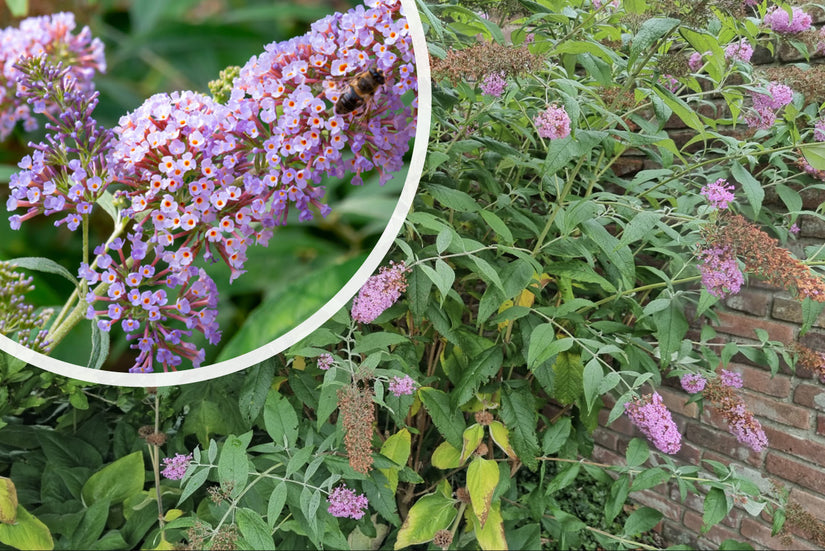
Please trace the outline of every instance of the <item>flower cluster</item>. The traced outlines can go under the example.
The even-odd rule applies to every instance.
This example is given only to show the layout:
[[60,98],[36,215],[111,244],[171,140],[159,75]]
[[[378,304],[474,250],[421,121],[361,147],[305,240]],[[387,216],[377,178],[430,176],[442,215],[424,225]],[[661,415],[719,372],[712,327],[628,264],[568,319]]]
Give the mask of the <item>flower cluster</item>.
[[670,454],[677,453],[681,447],[681,435],[669,411],[662,401],[662,397],[656,391],[624,404],[626,414],[630,419],[641,431],[660,451]]
[[[102,41],[92,37],[89,28],[85,27],[77,34],[71,34],[76,27],[73,13],[58,13],[51,15],[24,19],[18,27],[10,27],[0,30],[0,63],[2,70],[0,77],[0,140],[5,139],[13,130],[17,121],[23,121],[25,130],[33,130],[38,126],[29,105],[18,94],[25,89],[18,82],[22,74],[15,65],[27,58],[43,57],[53,64],[61,63],[68,68],[68,76],[87,96],[93,89],[92,80],[96,72],[104,72],[106,68]],[[40,106],[41,110],[56,115],[61,112],[60,106],[48,103]]]
[[186,454],[186,455],[178,453],[172,458],[164,458],[163,461],[165,466],[161,473],[165,478],[172,480],[178,480],[182,479],[189,465],[193,458],[192,454]]
[[792,348],[796,355],[798,364],[802,367],[811,371],[819,378],[821,382],[825,382],[825,353],[806,347],[798,343],[794,343]]
[[405,263],[397,263],[391,262],[389,266],[382,267],[378,274],[371,276],[362,287],[353,302],[351,314],[354,321],[362,323],[370,323],[398,300],[407,287],[406,276],[407,269]]
[[338,390],[338,402],[339,410],[343,419],[342,423],[345,431],[344,443],[348,453],[350,466],[355,470],[366,475],[373,467],[372,446],[373,424],[375,420],[375,413],[373,401],[374,394],[371,388],[360,385],[357,380],[352,383]]
[[560,139],[569,136],[570,132],[570,119],[564,108],[554,104],[549,106],[535,117],[533,121],[540,137],[551,139]]
[[825,142],[825,118],[820,118],[815,122],[814,127],[814,139],[821,142]]
[[749,62],[754,52],[753,48],[747,40],[741,40],[743,41],[728,44],[725,50],[725,59],[734,61],[739,60],[745,62]]
[[33,305],[26,303],[25,294],[33,290],[33,278],[16,271],[14,266],[6,262],[0,262],[0,333],[9,337],[15,336],[20,344],[40,352],[48,352],[51,344],[46,338],[48,331],[43,328],[53,313],[53,309],[44,309],[38,312]]
[[317,365],[319,369],[326,371],[333,367],[334,363],[334,359],[332,355],[327,353],[320,355],[317,359]]
[[738,265],[736,257],[730,247],[724,246],[720,247],[710,246],[700,250],[697,255],[700,261],[699,268],[702,278],[702,283],[709,293],[718,298],[724,298],[730,295],[738,293],[744,282],[744,276]]
[[[218,343],[221,334],[217,324],[217,288],[205,271],[190,265],[177,270],[159,266],[158,257],[147,253],[147,246],[138,230],[130,238],[130,250],[128,255],[123,251],[126,244],[121,238],[114,239],[107,247],[101,246],[96,249],[97,269],[82,264],[79,275],[91,285],[100,284],[95,290],[88,293],[86,299],[88,304],[87,319],[97,319],[97,328],[108,332],[117,321],[130,340],[137,340],[131,347],[140,351],[130,372],[146,373],[154,371],[154,362],[164,367],[164,371],[176,370],[185,356],[197,368],[203,360],[205,352],[182,338],[191,336],[193,329],[203,333],[211,343]],[[179,289],[173,300],[162,286]],[[174,328],[169,324],[174,321],[184,324],[187,330]]]
[[720,219],[719,224],[711,227],[705,237],[707,249],[726,252],[714,252],[709,258],[716,256],[720,260],[710,261],[720,263],[724,260],[729,266],[738,257],[744,265],[744,271],[758,276],[773,286],[783,288],[794,293],[801,298],[809,297],[818,302],[825,302],[825,281],[813,273],[807,265],[794,257],[788,250],[779,246],[777,240],[773,238],[740,215],[725,215]]
[[[10,195],[7,201],[7,210],[26,209],[24,214],[10,216],[10,226],[18,230],[22,222],[40,214],[50,215],[65,212],[65,217],[57,221],[54,225],[66,224],[70,230],[78,229],[83,216],[88,215],[111,181],[107,158],[113,138],[112,132],[98,125],[91,114],[98,102],[98,94],[85,92],[80,86],[70,67],[50,65],[46,57],[28,59],[16,65],[22,90],[20,95],[34,105],[35,112],[43,112],[50,120],[46,126],[50,132],[45,141],[33,145],[34,153],[26,156],[17,164],[21,170],[10,177]],[[60,112],[56,118],[45,109],[47,105],[57,106]]]
[[718,409],[728,425],[731,433],[736,436],[738,441],[748,446],[758,453],[768,446],[767,438],[760,423],[747,408],[743,399],[734,390],[742,386],[741,376],[737,377],[735,373],[723,370],[722,376],[709,380],[703,392],[703,397],[711,402],[714,408]]
[[812,20],[811,16],[799,7],[793,7],[790,13],[783,8],[774,6],[766,12],[763,23],[772,30],[778,33],[785,34],[796,34],[810,29],[812,25]]
[[692,53],[688,60],[688,66],[693,72],[698,71],[702,67],[703,63],[703,58],[711,54],[711,51],[705,51],[704,53],[696,52]]
[[726,209],[731,202],[736,198],[732,192],[734,188],[733,184],[728,184],[726,179],[720,178],[714,182],[706,185],[701,189],[700,194],[705,197],[712,206],[718,209]]
[[705,387],[707,382],[706,378],[701,375],[692,373],[688,373],[681,377],[680,382],[683,389],[690,394],[695,394],[701,392]]
[[487,95],[497,98],[501,96],[506,88],[505,72],[501,71],[488,74],[484,79],[480,87],[482,92]]
[[[403,157],[415,132],[416,86],[410,30],[398,0],[370,0],[363,6],[318,20],[306,35],[268,46],[236,73],[226,106],[202,94],[188,91],[154,95],[135,111],[121,118],[113,132],[97,127],[91,115],[97,100],[67,68],[56,67],[43,60],[21,64],[25,95],[38,112],[57,102],[61,114],[50,123],[51,135],[20,163],[21,171],[12,178],[8,210],[28,209],[11,217],[12,228],[39,214],[65,213],[57,223],[79,228],[105,190],[116,183],[115,204],[129,223],[125,240],[117,239],[95,250],[96,258],[80,267],[80,276],[95,288],[87,294],[88,313],[104,331],[119,322],[140,353],[132,372],[153,372],[153,361],[173,370],[187,357],[197,368],[206,354],[183,340],[197,329],[213,344],[221,337],[215,321],[216,287],[206,273],[194,267],[196,260],[223,261],[231,270],[230,282],[243,273],[249,245],[267,244],[275,229],[296,214],[299,222],[313,219],[315,211],[325,216],[332,210],[322,202],[325,192],[320,179],[353,173],[352,184],[361,184],[363,172],[375,170],[382,185],[403,166]],[[362,100],[352,86],[375,74],[371,96]],[[157,287],[177,288],[176,298]],[[173,320],[186,327],[185,331],[167,325]]]
[[786,85],[776,82],[770,82],[767,86],[767,94],[758,93],[754,93],[752,97],[753,105],[753,111],[746,116],[746,121],[750,127],[761,129],[768,129],[773,125],[776,119],[776,115],[778,111],[793,100],[793,90]]
[[361,519],[365,513],[364,509],[368,508],[368,498],[363,494],[356,494],[353,490],[346,487],[346,485],[342,485],[333,489],[330,493],[328,499],[329,506],[328,511],[332,516],[343,518]]
[[409,376],[400,377],[396,376],[389,380],[388,389],[394,396],[399,397],[403,395],[410,395],[414,393],[417,387],[416,381]]

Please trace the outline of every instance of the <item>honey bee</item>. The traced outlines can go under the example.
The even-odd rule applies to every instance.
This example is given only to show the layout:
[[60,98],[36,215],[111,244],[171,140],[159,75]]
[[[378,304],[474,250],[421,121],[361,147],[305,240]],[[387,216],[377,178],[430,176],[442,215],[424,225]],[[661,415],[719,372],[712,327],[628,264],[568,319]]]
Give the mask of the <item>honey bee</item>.
[[357,74],[349,81],[347,88],[337,101],[334,108],[337,115],[343,115],[354,111],[371,100],[379,87],[385,83],[385,76],[383,70],[374,68],[367,70]]

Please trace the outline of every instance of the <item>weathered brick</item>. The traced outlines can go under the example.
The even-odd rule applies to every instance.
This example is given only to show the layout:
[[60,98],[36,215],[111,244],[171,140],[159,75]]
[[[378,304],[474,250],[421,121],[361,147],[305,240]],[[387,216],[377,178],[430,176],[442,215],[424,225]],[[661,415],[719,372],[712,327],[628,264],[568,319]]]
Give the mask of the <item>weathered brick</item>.
[[819,468],[811,466],[809,462],[804,462],[782,455],[771,450],[767,453],[765,461],[765,467],[768,472],[787,481],[795,483],[815,491],[821,494],[825,494],[825,471]]
[[742,364],[736,363],[731,363],[728,368],[742,374],[744,387],[768,395],[781,398],[785,398],[790,395],[791,387],[791,381],[790,377],[780,374],[773,376],[767,371]]
[[691,531],[680,522],[674,522],[666,519],[662,528],[662,536],[668,544],[675,545],[685,545],[692,549],[699,549],[697,542],[698,538],[696,534]]
[[802,429],[806,429],[810,428],[812,416],[812,412],[807,408],[792,404],[783,403],[769,397],[762,396],[754,393],[747,393],[742,396],[751,412],[757,416]]
[[767,331],[771,340],[776,340],[787,343],[793,340],[795,331],[795,327],[789,324],[760,319],[730,312],[718,312],[719,326],[716,328],[719,333],[724,333],[752,339],[757,339],[754,330],[758,328]]
[[696,403],[686,403],[689,397],[684,391],[674,390],[661,385],[657,390],[662,397],[663,402],[671,412],[691,418],[698,418],[698,407]]
[[[801,302],[791,298],[781,297],[775,297],[773,303],[771,314],[773,318],[798,324],[803,322]],[[815,323],[818,326],[822,326],[825,316],[820,316]]]
[[596,444],[614,452],[617,448],[618,437],[615,433],[606,430],[600,427],[598,427],[593,434],[593,438]]
[[[759,456],[751,457],[755,453],[746,446],[742,445],[731,434],[714,429],[704,424],[690,424],[687,429],[686,438],[690,441],[706,449],[715,451],[727,457],[754,464],[759,461]],[[724,421],[721,421],[721,425],[724,425]]]
[[821,521],[825,521],[825,498],[797,488],[791,489],[789,498],[790,502],[796,502],[805,510]]
[[817,416],[817,426],[816,430],[817,434],[822,435],[820,436],[825,436],[825,415],[821,414]]
[[773,298],[771,294],[766,291],[748,288],[744,288],[738,294],[730,296],[725,300],[725,304],[728,308],[760,317],[767,316]]
[[[718,547],[722,542],[728,539],[736,539],[738,535],[737,532],[720,524],[716,524],[702,537],[712,543],[714,547]],[[702,515],[690,510],[686,510],[683,519],[684,525],[699,534],[703,526]]]
[[793,401],[799,405],[825,412],[825,388],[819,385],[801,383],[795,387]]
[[785,430],[777,430],[772,427],[763,425],[771,449],[783,452],[812,461],[821,466],[825,466],[825,445],[814,441],[809,438],[794,435]]
[[752,518],[744,518],[740,526],[740,532],[744,537],[757,543],[753,546],[757,549],[794,550],[814,550],[818,548],[798,538],[792,538],[791,543],[784,543],[782,537],[771,537],[771,528],[770,526]]
[[808,215],[804,215],[799,218],[798,224],[800,228],[800,234],[806,237],[825,238],[825,221],[813,217]]
[[619,455],[600,446],[596,446],[593,450],[593,457],[594,461],[612,465],[625,465],[626,463],[624,456]]
[[660,494],[649,490],[633,493],[632,496],[633,501],[652,508],[662,513],[664,517],[676,521],[680,521],[683,508],[678,502],[675,502]]
[[773,55],[770,50],[766,47],[761,45],[754,46],[754,50],[753,54],[751,58],[751,63],[755,65],[762,64],[766,64],[773,63],[774,59]]

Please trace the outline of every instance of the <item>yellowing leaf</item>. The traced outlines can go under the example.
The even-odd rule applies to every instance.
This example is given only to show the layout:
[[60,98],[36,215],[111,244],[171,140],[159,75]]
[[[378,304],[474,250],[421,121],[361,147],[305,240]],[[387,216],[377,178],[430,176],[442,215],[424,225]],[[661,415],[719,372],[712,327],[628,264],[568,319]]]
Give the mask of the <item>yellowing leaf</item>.
[[183,511],[179,509],[170,509],[165,513],[164,518],[165,522],[170,522],[180,517],[183,513]]
[[387,478],[394,495],[396,491],[398,483],[398,472],[406,463],[409,457],[411,448],[411,435],[405,427],[395,434],[389,437],[383,444],[380,451],[382,455],[390,459],[402,467],[396,468],[379,469]]
[[477,448],[483,439],[484,433],[483,427],[477,423],[464,430],[463,434],[463,445],[460,457],[460,463],[464,463]]
[[[505,311],[513,306],[514,304],[513,300],[509,299],[503,302],[498,309],[499,314]],[[512,320],[503,321],[497,324],[498,330],[502,331],[512,323]]]
[[301,356],[295,356],[292,365],[293,370],[294,369],[303,371],[306,367],[306,361],[305,357]]
[[500,472],[496,461],[485,459],[477,455],[468,468],[467,473],[467,486],[470,496],[472,506],[482,528],[483,528],[487,520],[492,500],[493,493],[499,481]]
[[439,530],[447,529],[455,518],[457,514],[454,500],[446,497],[439,493],[424,495],[411,507],[398,533],[394,549],[397,550],[412,545],[422,544],[431,541]]
[[153,549],[157,551],[170,551],[176,548],[175,544],[168,542],[162,534],[161,539],[157,546]]
[[482,550],[487,551],[504,550],[508,549],[503,526],[503,520],[500,511],[500,502],[497,501],[491,505],[486,523],[481,527],[477,518],[473,518],[473,524],[476,537]]
[[509,431],[500,421],[492,421],[489,426],[490,432],[494,442],[500,448],[506,453],[508,457],[515,458],[516,455],[509,442]]
[[51,550],[54,546],[53,538],[47,526],[34,516],[29,513],[23,506],[18,505],[16,513],[16,522],[12,524],[0,524],[0,541],[4,544],[23,551],[34,550]]
[[5,524],[13,524],[16,520],[18,502],[15,485],[11,479],[0,476],[0,523]]
[[440,444],[435,450],[432,455],[431,460],[432,465],[440,469],[444,470],[456,468],[461,465],[461,451],[456,448],[446,441]]
[[101,500],[108,499],[114,504],[122,502],[133,495],[140,493],[144,485],[144,470],[143,455],[141,451],[136,451],[113,462],[92,475],[84,484],[81,491],[81,495],[84,503],[89,506]]

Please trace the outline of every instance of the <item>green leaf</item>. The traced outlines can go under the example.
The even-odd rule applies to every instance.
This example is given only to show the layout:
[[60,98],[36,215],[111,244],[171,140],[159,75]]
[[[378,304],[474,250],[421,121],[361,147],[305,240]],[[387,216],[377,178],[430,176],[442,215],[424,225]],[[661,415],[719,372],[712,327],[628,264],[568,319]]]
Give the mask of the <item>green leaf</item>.
[[818,143],[808,144],[798,144],[806,161],[816,170],[825,170],[825,143],[819,142]]
[[299,420],[291,403],[276,390],[270,390],[265,403],[264,410],[264,423],[266,430],[273,442],[288,447],[294,446],[297,440]]
[[648,211],[642,211],[634,216],[624,229],[620,241],[620,245],[625,246],[636,242],[650,236],[652,231],[656,228],[660,217],[655,213]]
[[631,69],[637,59],[644,54],[660,39],[679,26],[680,20],[672,18],[666,18],[654,17],[644,22],[637,33],[632,39],[627,64]]
[[542,444],[542,449],[545,455],[552,455],[557,453],[569,439],[572,427],[571,419],[568,417],[563,417],[545,429]]
[[473,197],[462,191],[444,186],[430,183],[426,188],[435,199],[445,207],[461,212],[475,212],[480,210],[480,206]]
[[178,506],[182,503],[205,483],[209,475],[211,468],[202,468],[190,476],[187,480],[177,504]]
[[16,490],[14,483],[10,478],[0,477],[0,524],[11,524],[15,522],[17,512],[18,502]]
[[563,352],[558,355],[555,364],[552,366],[555,373],[555,382],[554,397],[563,404],[571,404],[580,398],[583,392],[583,373],[584,367],[582,364],[581,355],[567,352]]
[[605,266],[610,274],[612,270],[611,278],[621,279],[626,288],[631,288],[635,278],[635,261],[632,253],[626,245],[622,245],[616,237],[610,234],[606,228],[597,220],[592,218],[583,222],[580,226],[582,230],[601,250],[604,254],[604,259],[599,260]]
[[274,489],[269,498],[267,508],[267,523],[270,528],[274,528],[275,525],[283,509],[287,496],[287,481],[281,481]]
[[498,273],[486,260],[474,255],[469,255],[476,265],[486,281],[493,284],[497,288],[504,292],[504,288]]
[[99,370],[107,358],[109,353],[110,343],[110,337],[109,332],[101,330],[97,325],[96,320],[91,320],[91,351],[89,360],[87,365],[91,369]]
[[738,161],[734,161],[731,165],[731,174],[742,186],[744,192],[750,204],[754,211],[754,216],[758,216],[760,210],[765,196],[764,190],[760,182],[753,177],[750,172],[743,167]]
[[235,518],[239,531],[246,542],[255,550],[268,550],[275,549],[274,541],[272,537],[270,528],[260,515],[256,511],[244,507],[236,509]]
[[90,549],[103,533],[109,515],[110,505],[109,500],[103,499],[95,503],[86,509],[80,522],[72,535],[70,547],[74,549]]
[[480,215],[495,233],[497,237],[496,241],[511,245],[514,241],[514,238],[510,229],[504,221],[496,214],[487,210],[480,211]]
[[453,500],[439,493],[433,493],[421,497],[410,509],[398,533],[394,549],[398,550],[409,546],[430,542],[438,531],[448,529],[457,515],[457,511]]
[[460,410],[454,409],[451,405],[449,395],[442,391],[428,387],[423,387],[419,389],[419,396],[434,423],[439,431],[455,448],[460,449],[463,443],[463,433],[465,426],[464,418]]
[[375,351],[383,350],[387,350],[392,346],[404,343],[409,342],[409,338],[401,334],[388,332],[379,331],[374,333],[364,334],[357,336],[356,343],[353,353],[362,354],[368,354]]
[[23,257],[10,260],[8,262],[21,268],[60,275],[72,283],[77,288],[78,282],[74,275],[61,265],[51,259],[42,257]]
[[719,545],[718,550],[721,551],[753,551],[754,549],[750,544],[743,542],[738,541],[734,539],[726,539]]
[[402,523],[397,511],[396,499],[393,492],[389,486],[389,482],[380,471],[374,471],[370,477],[361,482],[362,487],[369,501],[370,507],[376,511],[394,526],[398,526]]
[[633,438],[630,442],[626,451],[626,458],[627,466],[632,467],[641,465],[649,458],[649,449],[646,442],[639,438]]
[[446,470],[456,468],[462,464],[461,455],[461,451],[450,444],[450,443],[446,441],[438,445],[431,457],[431,464],[438,469]]
[[16,524],[0,524],[0,542],[19,550],[24,551],[52,550],[54,546],[53,538],[49,529],[46,525],[26,510],[22,505],[18,505],[16,513]]
[[275,365],[273,359],[270,358],[246,370],[245,373],[244,382],[239,394],[239,407],[241,415],[245,422],[249,424],[253,423],[260,413],[264,406],[275,372]]
[[600,389],[604,375],[603,368],[596,358],[588,362],[584,369],[583,376],[583,389],[588,412],[592,411],[594,402],[601,393]]
[[490,380],[501,368],[503,360],[503,352],[501,348],[496,345],[485,350],[478,356],[474,357],[469,360],[467,368],[464,369],[461,375],[461,379],[451,393],[451,402],[454,407],[459,407],[463,405],[474,396],[480,386]]
[[226,489],[231,488],[230,496],[236,498],[241,495],[246,487],[249,474],[249,462],[247,458],[246,445],[242,439],[230,434],[222,446],[218,464],[218,476],[222,486]]
[[562,468],[554,478],[549,483],[546,490],[546,495],[550,496],[574,483],[580,471],[581,467],[581,463],[572,463]]
[[647,506],[643,506],[634,511],[625,521],[623,534],[627,537],[633,537],[646,532],[656,526],[663,517],[662,513]]
[[681,348],[681,343],[689,328],[688,322],[678,300],[673,298],[668,307],[653,314],[652,318],[655,326],[655,333],[659,343],[660,353],[660,361],[661,365],[666,365],[670,363],[672,353],[677,351]]
[[670,479],[670,474],[666,471],[658,467],[644,470],[634,477],[631,488],[631,491],[640,491],[654,487]]
[[485,524],[481,525],[476,515],[472,517],[475,535],[482,550],[487,551],[496,551],[508,549],[508,545],[505,535],[502,516],[500,510],[500,501],[497,501],[491,505]]
[[724,491],[719,488],[711,488],[705,497],[703,509],[703,525],[701,531],[703,534],[708,532],[710,528],[719,523],[728,513],[730,509],[730,505]]
[[28,0],[6,0],[5,2],[11,13],[14,17],[25,17],[28,13]]
[[447,263],[438,258],[435,263],[435,269],[431,268],[425,264],[421,264],[419,267],[436,286],[441,294],[441,299],[440,303],[442,305],[452,287],[455,277],[454,271]]
[[549,323],[545,323],[536,326],[531,333],[528,348],[528,357],[527,362],[528,368],[532,370],[553,357],[571,348],[574,344],[574,340],[569,338],[555,340],[555,327]]
[[381,447],[380,453],[400,466],[396,468],[379,469],[386,477],[390,485],[391,491],[395,494],[398,482],[398,471],[401,470],[409,458],[411,450],[411,434],[405,427],[400,430],[386,439]]
[[111,463],[92,475],[84,484],[81,493],[84,504],[90,506],[101,500],[107,500],[114,504],[121,503],[129,497],[140,492],[144,485],[144,473],[143,456],[141,451],[136,451]]
[[621,475],[611,486],[608,500],[605,507],[605,519],[608,524],[613,522],[616,517],[622,510],[627,500],[629,493],[629,479],[627,475]]
[[529,387],[525,384],[517,385],[515,381],[502,387],[501,404],[501,419],[509,430],[513,446],[521,461],[531,470],[535,470],[538,466],[537,457],[539,450],[536,434],[537,415],[534,403],[534,399]]

